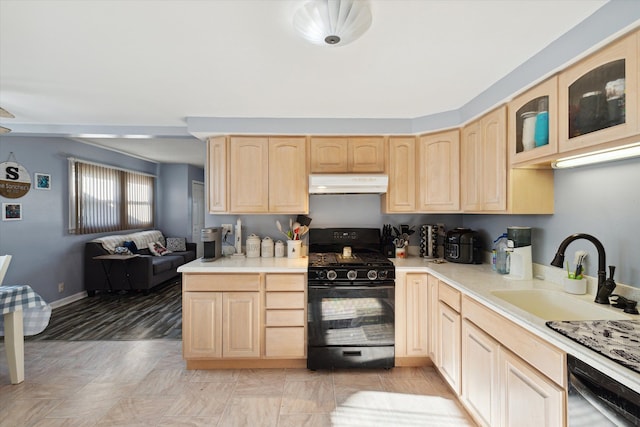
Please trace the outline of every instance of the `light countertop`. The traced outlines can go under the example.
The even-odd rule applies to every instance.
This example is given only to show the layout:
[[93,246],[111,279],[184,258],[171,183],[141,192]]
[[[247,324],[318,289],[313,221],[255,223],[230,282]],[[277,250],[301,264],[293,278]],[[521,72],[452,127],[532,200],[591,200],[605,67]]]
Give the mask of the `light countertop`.
[[256,258],[238,257],[229,256],[210,262],[203,262],[200,258],[183,265],[178,268],[178,272],[185,273],[258,273],[262,272],[271,273],[307,273],[308,257],[294,258],[264,258],[260,257]]
[[[416,272],[421,273],[430,273],[506,318],[528,330],[553,345],[585,362],[636,391],[640,390],[640,374],[618,364],[547,327],[544,320],[516,307],[493,295],[491,291],[512,289],[544,289],[561,291],[561,286],[553,281],[536,279],[528,281],[511,280],[494,272],[488,264],[476,265],[449,263],[437,263],[418,257],[410,257],[406,259],[393,259],[397,274]],[[178,268],[179,273],[246,273],[250,272],[306,273],[308,257],[294,259],[286,258],[246,258],[224,257],[212,262],[203,262],[199,259],[186,264]],[[534,275],[546,277],[545,270],[551,275],[558,269],[534,265]],[[571,296],[593,303],[593,294]],[[606,306],[601,306],[620,314],[621,310]],[[640,319],[640,316],[628,315],[629,319]]]
[[[640,374],[629,369],[566,337],[546,326],[546,321],[518,308],[495,296],[490,292],[494,290],[543,289],[562,291],[561,285],[549,281],[536,279],[528,281],[511,280],[493,271],[488,264],[476,265],[449,263],[438,264],[426,259],[416,257],[402,260],[398,259],[393,260],[396,267],[396,273],[427,272],[446,282],[506,318],[523,327],[529,331],[562,350],[574,356],[634,390],[640,391]],[[593,295],[571,295],[571,296],[595,304]],[[601,307],[624,315],[620,309],[616,309],[610,306],[598,305]],[[639,315],[627,315],[629,319],[640,319]]]

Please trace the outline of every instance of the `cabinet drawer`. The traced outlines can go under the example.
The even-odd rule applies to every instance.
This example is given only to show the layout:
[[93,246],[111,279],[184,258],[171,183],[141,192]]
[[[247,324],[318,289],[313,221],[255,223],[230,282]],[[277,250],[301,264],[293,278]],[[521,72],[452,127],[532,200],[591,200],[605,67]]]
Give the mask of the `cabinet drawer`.
[[304,309],[300,309],[298,310],[266,310],[266,326],[305,326]]
[[291,309],[289,308],[298,309],[304,309],[305,303],[304,292],[267,292],[266,295],[266,309],[276,308]]
[[265,353],[266,357],[305,357],[305,327],[283,327],[281,328],[266,328],[265,333]]
[[266,274],[266,291],[304,291],[306,282],[304,274]]
[[439,300],[447,304],[453,309],[459,313],[461,309],[461,293],[457,290],[448,285],[441,281],[439,281],[439,285],[438,292]]
[[259,274],[235,274],[183,273],[183,291],[259,291],[260,287],[260,278]]
[[507,348],[562,387],[566,387],[565,361],[565,353],[521,327],[508,320],[477,302],[465,296],[463,300],[463,316],[472,322]]

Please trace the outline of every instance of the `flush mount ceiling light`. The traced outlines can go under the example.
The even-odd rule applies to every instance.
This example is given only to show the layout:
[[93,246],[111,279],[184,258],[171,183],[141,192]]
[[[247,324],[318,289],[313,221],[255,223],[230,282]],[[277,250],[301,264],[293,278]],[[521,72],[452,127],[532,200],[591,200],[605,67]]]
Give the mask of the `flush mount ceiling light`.
[[313,0],[308,2],[296,11],[293,21],[294,27],[304,38],[312,43],[320,45],[345,45],[355,40],[364,34],[370,27],[372,20],[370,7],[367,0]]
[[640,157],[640,143],[635,143],[608,150],[602,150],[583,155],[569,157],[557,160],[556,162],[552,163],[552,167],[557,169],[577,167],[587,165],[625,159],[636,157]]

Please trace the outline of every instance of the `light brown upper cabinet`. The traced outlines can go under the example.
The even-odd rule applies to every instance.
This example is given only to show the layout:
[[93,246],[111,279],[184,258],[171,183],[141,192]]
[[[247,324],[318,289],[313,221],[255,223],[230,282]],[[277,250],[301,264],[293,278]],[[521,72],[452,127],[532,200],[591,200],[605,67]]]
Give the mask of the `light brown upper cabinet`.
[[230,192],[230,206],[231,212],[242,213],[263,213],[268,212],[269,204],[269,157],[268,137],[248,137],[232,136],[230,140],[230,160],[229,164]]
[[308,213],[308,193],[306,153],[306,137],[256,137],[232,136],[229,143],[229,177],[230,185],[229,189],[230,209],[231,213]]
[[512,166],[522,166],[536,163],[557,153],[558,149],[557,113],[558,98],[557,93],[558,77],[554,76],[517,97],[508,104],[508,139],[509,161]]
[[506,106],[502,106],[464,127],[462,131],[461,146],[461,184],[461,207],[464,212],[481,213],[538,214],[549,214],[554,212],[553,170],[547,169],[507,168],[507,156],[506,139]]
[[417,143],[418,179],[417,210],[421,212],[455,212],[460,210],[460,133],[458,129],[449,131],[420,136]]
[[269,137],[269,213],[308,213],[308,181],[306,147],[306,137]]
[[383,173],[385,160],[384,137],[378,136],[370,137],[312,137],[310,145],[311,156],[311,173]]
[[209,138],[207,145],[207,167],[205,167],[207,187],[207,202],[209,213],[223,213],[228,211],[227,172],[227,162],[228,144],[227,137],[221,136]]
[[457,212],[460,208],[460,177],[460,141],[458,129],[434,134],[423,135],[417,138],[413,136],[389,136],[388,162],[387,167],[389,178],[389,187],[387,193],[382,196],[382,205],[385,213],[418,212]]
[[559,75],[559,152],[565,153],[638,135],[639,94],[638,47],[639,31],[624,37],[563,71]]
[[461,186],[462,208],[464,212],[498,212],[506,210],[506,197],[507,185],[506,180],[507,170],[506,157],[507,153],[506,144],[506,107],[502,106],[464,127],[462,132],[461,155]]
[[383,211],[389,213],[412,212],[416,212],[416,138],[413,136],[390,136],[389,141],[388,168],[389,182],[388,192],[381,197]]

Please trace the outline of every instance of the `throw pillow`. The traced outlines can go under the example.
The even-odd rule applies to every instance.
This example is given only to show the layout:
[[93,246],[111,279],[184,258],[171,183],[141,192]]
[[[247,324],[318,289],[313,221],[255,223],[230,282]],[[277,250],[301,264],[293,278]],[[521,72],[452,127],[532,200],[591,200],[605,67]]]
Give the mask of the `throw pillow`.
[[135,242],[131,241],[125,241],[123,244],[123,246],[127,248],[132,254],[137,254],[139,251]]
[[166,239],[166,248],[171,251],[186,251],[186,238],[180,237],[169,237],[167,238]]
[[119,247],[116,247],[114,252],[118,255],[132,255],[132,253],[127,247],[121,246],[117,246]]
[[149,249],[154,256],[162,256],[167,254],[171,252],[159,242],[153,242],[148,244]]

